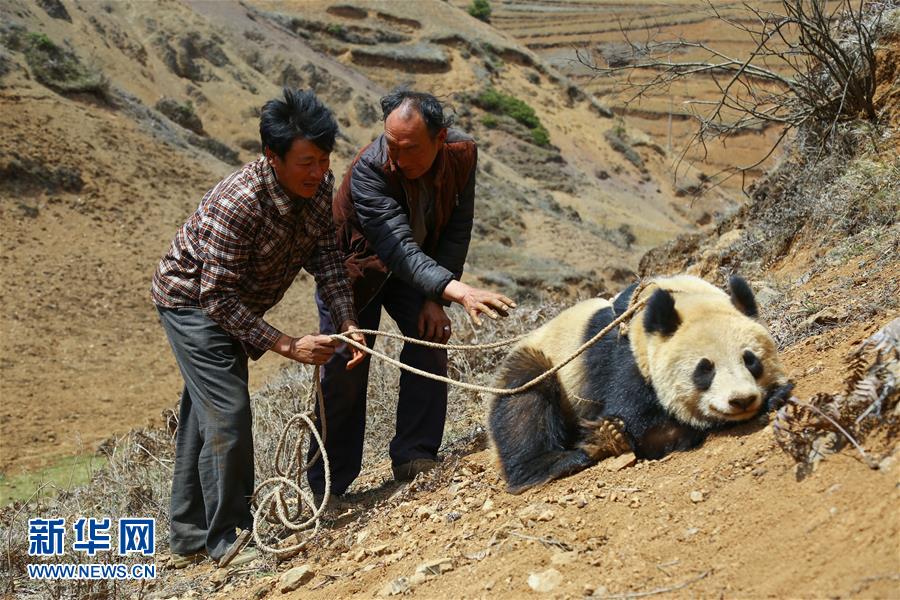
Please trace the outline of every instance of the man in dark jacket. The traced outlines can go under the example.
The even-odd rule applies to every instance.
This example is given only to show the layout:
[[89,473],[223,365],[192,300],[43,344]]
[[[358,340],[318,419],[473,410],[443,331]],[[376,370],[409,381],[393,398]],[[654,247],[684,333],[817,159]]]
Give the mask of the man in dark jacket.
[[[444,343],[451,337],[451,323],[443,308],[451,302],[459,302],[478,325],[481,313],[495,319],[516,305],[504,296],[459,282],[468,250],[473,222],[477,151],[474,139],[450,127],[440,102],[431,95],[400,89],[382,98],[385,132],[356,156],[335,197],[333,210],[339,248],[343,251],[361,329],[377,329],[383,306],[404,335]],[[351,356],[347,347],[339,349],[325,365],[322,374],[327,427],[326,449],[330,460],[332,493],[342,495],[359,473],[362,459],[369,359],[350,372],[344,368]],[[389,445],[395,480],[408,480],[436,465],[446,416],[447,384],[401,372],[395,436]],[[399,359],[405,364],[438,375],[447,374],[447,351],[405,343]],[[324,493],[324,468],[320,461],[309,470],[309,482],[315,495]],[[334,332],[334,324],[318,290],[321,332]],[[366,343],[371,347],[376,341],[370,337]]]

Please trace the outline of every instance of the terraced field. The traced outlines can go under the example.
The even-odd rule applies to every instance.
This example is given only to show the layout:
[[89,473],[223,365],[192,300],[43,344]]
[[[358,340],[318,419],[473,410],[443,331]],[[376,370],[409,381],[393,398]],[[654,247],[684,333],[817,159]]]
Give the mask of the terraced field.
[[[633,59],[625,37],[636,43],[681,39],[703,42],[730,56],[744,58],[756,48],[753,40],[745,33],[715,16],[710,6],[703,2],[679,0],[665,2],[586,0],[494,0],[491,25],[510,35],[567,74],[588,92],[599,98],[635,127],[653,136],[659,145],[676,153],[683,148],[696,130],[696,124],[690,116],[691,107],[700,108],[696,103],[716,99],[718,88],[710,76],[697,76],[686,82],[673,85],[666,91],[634,100],[635,90],[626,89],[624,78],[599,77],[576,60],[576,51],[590,52],[599,64],[621,64]],[[770,129],[766,131],[749,132],[730,138],[726,145],[710,146],[708,155],[704,158],[699,148],[688,155],[698,159],[708,172],[731,166],[752,164],[763,156],[778,132]],[[713,1],[712,6],[723,18],[738,24],[751,25],[755,18],[741,3]],[[781,9],[781,1],[763,1],[747,3],[757,10],[776,12]],[[709,55],[702,50],[672,54],[672,60],[703,59]],[[647,81],[653,74],[635,73],[633,83]],[[465,7],[469,2],[456,0],[458,6]],[[765,164],[750,173],[757,176]],[[778,70],[785,67],[773,63],[771,67]]]

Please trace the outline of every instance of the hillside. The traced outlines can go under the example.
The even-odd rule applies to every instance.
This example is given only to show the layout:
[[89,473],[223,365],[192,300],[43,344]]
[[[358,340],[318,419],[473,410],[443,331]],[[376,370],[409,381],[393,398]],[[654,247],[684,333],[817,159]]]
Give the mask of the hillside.
[[[497,1],[491,25],[474,20],[462,10],[469,2],[358,2],[296,1],[107,3],[41,0],[44,7],[2,4],[0,79],[4,126],[0,132],[0,225],[4,231],[2,343],[2,469],[9,474],[92,448],[111,433],[132,430],[100,445],[102,462],[85,485],[57,485],[58,496],[0,507],[3,591],[12,597],[273,598],[415,597],[424,598],[588,597],[602,599],[707,597],[896,598],[900,589],[900,453],[900,341],[872,350],[872,336],[900,322],[900,12],[893,7],[875,51],[876,119],[811,125],[794,135],[740,201],[718,188],[703,195],[670,181],[671,160],[658,128],[643,132],[636,125],[659,124],[664,105],[645,118],[626,107],[556,61],[569,44],[611,34],[615,13],[668,21],[672,30],[717,35],[688,5],[567,0]],[[350,506],[328,516],[305,550],[280,562],[269,555],[242,568],[214,569],[209,562],[180,571],[165,568],[167,509],[175,422],[156,416],[176,400],[179,380],[147,298],[147,278],[175,228],[216,178],[255,155],[254,110],[286,80],[314,86],[345,121],[333,168],[339,174],[356,148],[378,132],[377,97],[401,80],[440,91],[480,143],[478,230],[465,275],[522,299],[514,318],[475,331],[457,310],[452,313],[458,343],[491,342],[531,330],[580,297],[613,294],[637,277],[687,271],[722,286],[732,272],[747,277],[795,385],[793,402],[778,412],[711,436],[700,448],[651,461],[618,458],[517,496],[506,493],[484,431],[485,394],[451,388],[441,467],[402,488],[393,482],[386,450],[395,418],[396,369],[373,363],[363,473],[347,494]],[[159,578],[141,587],[104,581],[67,584],[27,580],[27,517],[85,514],[153,515],[157,520]],[[254,373],[254,430],[258,479],[272,475],[279,430],[307,399],[311,369],[264,359]],[[46,44],[34,31],[75,52],[109,79],[107,88],[92,79],[88,92],[55,91],[40,82],[28,55]],[[550,138],[547,146],[533,130],[484,106],[488,88],[529,102]],[[311,282],[303,278],[274,313],[274,323],[312,328]],[[451,378],[490,384],[500,353],[459,353],[452,355]],[[161,95],[186,103],[203,124],[198,133],[175,124],[156,107]],[[696,185],[721,164],[718,154],[694,173]],[[814,406],[846,428],[843,434],[803,406]],[[379,348],[395,357],[399,345],[387,340]]]
[[[438,93],[455,111],[459,126],[477,136],[481,151],[477,228],[466,275],[523,299],[551,294],[586,295],[614,287],[634,274],[639,256],[649,248],[734,210],[735,202],[718,191],[686,204],[665,173],[665,160],[650,145],[613,149],[598,133],[609,130],[640,140],[533,53],[515,40],[441,1],[408,3],[400,14],[395,3],[338,4],[327,2],[78,2],[66,0],[26,3],[4,0],[0,5],[3,44],[0,89],[0,225],[4,232],[0,358],[2,397],[0,470],[7,480],[27,469],[61,466],[60,459],[91,454],[101,440],[147,422],[177,401],[180,379],[149,300],[149,278],[173,234],[209,187],[258,152],[258,108],[284,84],[314,88],[338,115],[342,130],[332,168],[341,177],[351,156],[380,131],[377,98],[401,81]],[[490,115],[471,100],[490,87],[531,103],[550,137],[547,145],[537,145],[528,129],[505,115]],[[302,275],[270,318],[294,334],[313,330],[312,282]],[[283,365],[279,358],[265,357],[251,375],[254,388]]]
[[[722,82],[716,82],[714,73],[696,76],[637,97],[638,87],[659,72],[636,72],[626,86],[622,78],[599,77],[575,58],[576,49],[603,65],[621,66],[641,61],[644,44],[684,39],[703,44],[731,57],[747,57],[755,48],[758,41],[739,28],[758,21],[742,4],[722,1],[701,3],[684,0],[662,3],[601,1],[501,0],[492,4],[491,24],[515,39],[583,88],[586,93],[622,115],[629,126],[646,133],[660,146],[673,154],[679,154],[697,130],[691,114],[696,102],[715,98]],[[742,132],[710,145],[707,153],[696,147],[690,149],[686,158],[699,161],[710,174],[726,169],[754,164],[766,155],[767,145],[777,139],[777,131],[770,129]],[[747,5],[761,14],[778,13],[782,9],[780,0],[762,0]],[[706,60],[710,54],[703,48],[675,50],[675,60]],[[757,176],[774,163],[772,159],[748,171],[751,176]],[[782,74],[790,72],[789,66],[773,60],[771,66]],[[741,179],[726,180],[725,187],[740,187]],[[456,6],[468,6],[466,0],[455,0]]]

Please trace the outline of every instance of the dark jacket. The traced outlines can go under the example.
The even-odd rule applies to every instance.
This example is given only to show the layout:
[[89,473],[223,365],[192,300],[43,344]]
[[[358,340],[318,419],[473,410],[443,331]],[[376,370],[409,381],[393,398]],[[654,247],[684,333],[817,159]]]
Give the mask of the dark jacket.
[[389,159],[386,141],[383,134],[360,152],[351,165],[333,201],[333,211],[339,249],[343,252],[357,310],[361,310],[377,293],[391,273],[438,302],[449,281],[461,278],[470,241],[473,221],[477,150],[474,140],[461,132],[450,129],[443,147],[439,150],[432,169],[434,177],[434,225],[421,247],[414,241],[409,219],[409,209],[400,171]]

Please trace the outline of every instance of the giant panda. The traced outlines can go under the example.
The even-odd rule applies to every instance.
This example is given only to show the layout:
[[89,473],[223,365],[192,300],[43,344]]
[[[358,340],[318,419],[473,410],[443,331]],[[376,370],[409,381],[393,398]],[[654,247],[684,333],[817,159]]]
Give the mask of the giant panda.
[[625,330],[614,329],[557,374],[521,394],[494,396],[489,406],[488,427],[504,479],[511,494],[584,469],[605,458],[632,450],[638,458],[657,459],[673,451],[698,447],[710,431],[752,419],[789,395],[792,387],[780,362],[773,337],[757,319],[757,304],[748,283],[737,275],[730,278],[727,293],[698,277],[682,275],[656,278],[628,288],[611,302],[596,297],[567,309],[515,345],[500,367],[498,387],[509,389],[524,384],[558,364],[628,308],[635,293],[648,303],[633,315]]

